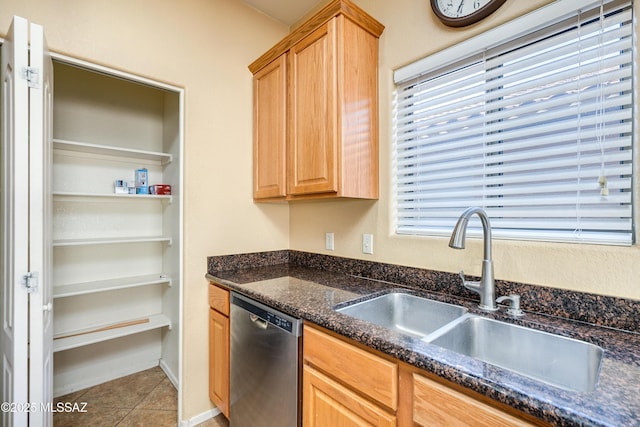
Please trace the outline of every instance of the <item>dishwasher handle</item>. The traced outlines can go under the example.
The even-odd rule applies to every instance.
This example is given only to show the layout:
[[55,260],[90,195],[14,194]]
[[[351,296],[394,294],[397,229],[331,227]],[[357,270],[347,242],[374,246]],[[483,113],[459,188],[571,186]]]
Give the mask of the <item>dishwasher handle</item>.
[[250,313],[249,316],[250,319],[253,324],[260,329],[266,330],[268,325],[267,321],[258,317],[257,315]]

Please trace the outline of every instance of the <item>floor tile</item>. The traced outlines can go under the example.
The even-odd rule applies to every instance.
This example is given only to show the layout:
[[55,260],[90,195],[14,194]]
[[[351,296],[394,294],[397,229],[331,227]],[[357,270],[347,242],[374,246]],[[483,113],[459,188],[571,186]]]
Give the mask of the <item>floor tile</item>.
[[57,404],[59,402],[67,403],[68,402],[78,402],[82,401],[81,398],[89,389],[85,389],[74,392],[55,398],[54,399],[54,404]]
[[128,414],[132,411],[128,409],[109,408],[99,407],[97,406],[90,409],[85,413],[67,412],[59,412],[54,414],[53,419],[53,423],[54,427],[111,427],[116,426]]
[[[62,402],[66,403],[87,402],[85,413],[74,412],[70,413],[62,412],[53,414],[54,427],[177,427],[177,390],[159,367],[157,367],[62,396],[54,399],[54,403]],[[200,424],[196,427],[229,427],[229,421],[220,413],[219,415]]]
[[224,417],[225,416],[221,414],[217,416],[197,425],[196,427],[229,427],[229,423],[228,420]]
[[54,399],[54,403],[62,402],[67,403],[86,403],[85,412],[64,412],[54,413],[54,427],[131,427],[135,426],[146,427],[177,427],[177,391],[159,366],[151,369],[127,376],[92,387],[62,396]]
[[156,410],[138,409],[133,409],[118,425],[118,427],[173,427],[177,426],[177,412],[175,411]]
[[136,407],[136,409],[147,409],[168,410],[177,411],[177,391],[169,379],[165,378],[162,382],[155,387]]
[[137,405],[166,377],[163,371],[159,368],[155,368],[130,375],[90,388],[86,393],[81,396],[82,400],[87,402],[88,409],[97,406],[115,408],[127,408],[132,409]]

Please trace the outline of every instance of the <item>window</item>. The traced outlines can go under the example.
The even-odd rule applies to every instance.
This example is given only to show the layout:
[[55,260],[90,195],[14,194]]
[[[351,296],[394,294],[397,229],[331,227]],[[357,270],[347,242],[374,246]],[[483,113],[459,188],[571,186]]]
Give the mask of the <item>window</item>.
[[[632,214],[633,30],[631,1],[591,2],[591,8],[575,11],[575,1],[559,1],[494,30],[396,71],[394,75],[397,84],[394,110],[397,234],[449,235],[459,215],[469,206],[483,206],[491,219],[493,235],[498,238],[612,244],[631,244],[633,240]],[[460,54],[471,50],[479,54],[471,56]],[[516,35],[504,42],[504,33]],[[479,224],[474,233],[482,233]]]

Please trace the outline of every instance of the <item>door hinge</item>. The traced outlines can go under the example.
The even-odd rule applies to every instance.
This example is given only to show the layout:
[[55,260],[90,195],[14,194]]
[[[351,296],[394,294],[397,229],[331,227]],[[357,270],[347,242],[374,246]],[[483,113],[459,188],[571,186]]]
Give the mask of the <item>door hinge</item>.
[[26,287],[28,293],[32,293],[37,291],[38,290],[39,274],[38,272],[29,272],[24,275],[23,276],[22,281],[22,285]]
[[28,66],[23,69],[22,77],[27,80],[28,87],[33,88],[39,88],[40,82],[40,70],[37,68]]

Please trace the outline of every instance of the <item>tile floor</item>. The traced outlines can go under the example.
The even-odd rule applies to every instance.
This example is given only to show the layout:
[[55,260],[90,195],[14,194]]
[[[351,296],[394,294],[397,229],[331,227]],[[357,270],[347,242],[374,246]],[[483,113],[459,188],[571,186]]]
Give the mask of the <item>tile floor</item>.
[[[131,426],[148,427],[177,427],[177,391],[159,366],[151,369],[120,378],[112,381],[56,398],[53,404],[65,403],[86,402],[85,412],[56,412],[53,417],[54,427],[110,427],[114,426],[123,427]],[[221,414],[197,427],[228,427],[228,421]]]

